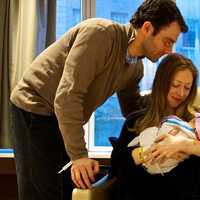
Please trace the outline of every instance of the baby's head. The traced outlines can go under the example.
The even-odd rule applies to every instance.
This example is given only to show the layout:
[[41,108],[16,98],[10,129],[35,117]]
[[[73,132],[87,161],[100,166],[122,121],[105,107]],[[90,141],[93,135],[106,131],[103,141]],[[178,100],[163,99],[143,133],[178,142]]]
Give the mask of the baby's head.
[[164,127],[170,131],[166,132],[170,134],[171,131],[176,129],[178,135],[182,135],[191,138],[196,139],[195,128],[195,120],[191,120],[189,123],[185,121],[182,120],[176,116],[169,116],[165,118],[164,118],[161,124],[161,128]]

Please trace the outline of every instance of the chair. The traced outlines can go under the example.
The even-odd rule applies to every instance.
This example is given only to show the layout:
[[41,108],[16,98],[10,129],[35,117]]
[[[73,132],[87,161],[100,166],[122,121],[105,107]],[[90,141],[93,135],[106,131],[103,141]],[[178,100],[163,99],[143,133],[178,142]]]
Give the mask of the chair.
[[91,189],[81,189],[75,188],[72,193],[72,200],[108,200],[112,199],[112,195],[114,194],[116,179],[117,178],[109,178],[108,175],[105,175],[104,177],[95,183],[93,185]]
[[[100,167],[100,173],[97,178],[98,181],[93,184],[91,189],[81,189],[75,188],[72,193],[72,200],[108,200],[113,199],[112,197],[114,193],[116,184],[116,178],[113,178],[109,177],[108,172],[109,174],[109,167],[104,165]],[[115,137],[109,137],[109,140],[113,147],[114,149],[117,143],[117,138]]]

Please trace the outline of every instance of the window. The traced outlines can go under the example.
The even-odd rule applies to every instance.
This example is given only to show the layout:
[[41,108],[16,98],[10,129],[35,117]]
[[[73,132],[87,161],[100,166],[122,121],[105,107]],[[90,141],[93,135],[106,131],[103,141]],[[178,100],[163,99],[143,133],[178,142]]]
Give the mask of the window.
[[73,10],[73,18],[72,16],[73,21],[73,25],[76,25],[79,21],[80,23],[80,8],[75,8],[71,9]]
[[110,146],[108,139],[109,136],[118,136],[119,134],[119,132],[123,124],[124,120],[124,119],[121,114],[119,106],[118,101],[116,94],[115,94],[109,98],[104,105],[97,109],[94,115],[94,130],[95,134],[94,141],[95,146]]
[[81,0],[57,0],[57,6],[56,11],[57,9],[56,20],[56,37],[57,39],[63,34],[70,28],[75,25],[79,22],[81,21]]
[[123,24],[128,22],[128,14],[126,13],[115,12],[111,12],[111,18],[112,20]]
[[189,19],[185,21],[187,22],[189,29],[189,31],[183,35],[183,47],[188,47],[195,48],[196,31],[196,21],[193,19]]
[[[122,23],[128,23],[135,10],[144,0],[84,0],[57,0],[57,38],[58,38],[71,27],[81,20],[81,13],[83,13],[82,19],[85,19],[89,17],[96,17],[107,18]],[[96,111],[91,118],[90,122],[85,126],[86,130],[86,137],[88,132],[90,132],[87,138],[88,146],[90,151],[106,152],[112,150],[108,141],[108,136],[118,136],[119,134],[124,120],[121,114],[116,94],[114,94],[100,107]],[[200,66],[200,44],[199,40],[200,36],[200,16],[199,12],[200,6],[200,0],[195,0],[191,1],[187,0],[176,0],[177,4],[186,20],[189,27],[189,32],[180,36],[176,44],[175,51],[182,53],[193,60],[196,66]],[[146,90],[150,89],[157,65],[144,58],[144,77],[141,83],[141,90]]]
[[[199,12],[200,6],[200,2],[199,0],[195,0],[191,2],[190,0],[183,0],[185,1],[180,0],[176,0],[176,2],[182,13],[184,17],[189,28],[189,30],[187,33],[181,34],[176,44],[176,51],[181,53],[190,58],[198,68],[199,72],[200,72],[200,62],[199,58],[200,56],[200,16]],[[199,81],[199,87],[200,85],[200,79]]]

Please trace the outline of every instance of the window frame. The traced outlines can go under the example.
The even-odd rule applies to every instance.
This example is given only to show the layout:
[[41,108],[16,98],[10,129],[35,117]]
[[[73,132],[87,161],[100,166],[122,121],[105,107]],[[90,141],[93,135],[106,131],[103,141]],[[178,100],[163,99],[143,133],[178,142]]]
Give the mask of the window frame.
[[[84,125],[85,135],[86,146],[87,146],[90,158],[91,157],[103,158],[107,158],[109,157],[112,150],[112,147],[110,146],[95,146],[95,132],[94,134],[95,127],[95,123],[94,112],[87,124]],[[96,0],[80,0],[80,5],[81,17],[80,21],[84,20],[89,18],[96,17]],[[196,44],[194,48],[192,47],[184,47],[182,44],[182,48],[187,49],[194,49],[196,48]],[[183,43],[183,39],[182,37],[182,41]],[[173,1],[176,2],[176,0]],[[141,92],[144,93],[144,91]],[[195,26],[196,28],[196,25]],[[175,46],[174,47],[175,49]]]

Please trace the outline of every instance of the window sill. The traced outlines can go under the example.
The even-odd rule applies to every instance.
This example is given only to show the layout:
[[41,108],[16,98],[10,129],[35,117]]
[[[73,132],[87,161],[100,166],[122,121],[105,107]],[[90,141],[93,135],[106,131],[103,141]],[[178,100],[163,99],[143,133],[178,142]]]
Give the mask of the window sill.
[[101,152],[103,151],[99,152],[95,151],[96,152],[92,151],[94,152],[90,151],[89,154],[89,158],[93,158],[97,159],[95,158],[106,159],[110,159],[111,152],[109,151]]
[[0,158],[14,158],[14,156],[13,149],[0,149]]

